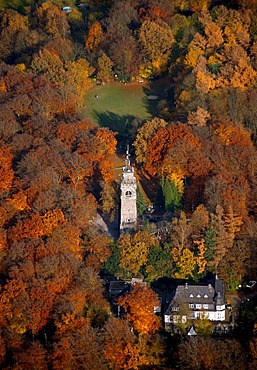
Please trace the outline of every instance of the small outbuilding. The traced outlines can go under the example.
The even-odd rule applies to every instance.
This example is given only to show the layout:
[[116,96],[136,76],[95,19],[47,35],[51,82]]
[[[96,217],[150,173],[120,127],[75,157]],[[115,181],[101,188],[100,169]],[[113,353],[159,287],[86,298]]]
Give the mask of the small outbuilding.
[[72,7],[68,6],[64,6],[63,8],[62,6],[62,11],[65,13],[70,13],[72,11]]

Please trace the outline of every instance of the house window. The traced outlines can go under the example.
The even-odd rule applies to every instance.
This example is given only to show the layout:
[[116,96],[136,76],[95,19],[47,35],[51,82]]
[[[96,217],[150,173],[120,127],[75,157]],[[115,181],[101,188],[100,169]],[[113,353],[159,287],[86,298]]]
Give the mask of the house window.
[[208,295],[206,294],[205,293],[204,298],[208,298]]
[[203,308],[202,307],[202,305],[200,304],[196,304],[196,308],[199,309]]
[[203,309],[208,309],[208,304],[203,304]]
[[197,298],[200,298],[202,296],[199,294],[197,294]]
[[189,304],[190,309],[191,308],[194,308],[194,304]]
[[190,294],[191,299],[193,296],[193,294]]

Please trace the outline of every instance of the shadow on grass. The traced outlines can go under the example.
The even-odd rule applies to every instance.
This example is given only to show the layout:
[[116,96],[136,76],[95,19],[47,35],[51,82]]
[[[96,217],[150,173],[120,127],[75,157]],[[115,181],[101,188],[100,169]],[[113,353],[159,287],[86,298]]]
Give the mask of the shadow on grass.
[[[171,112],[174,106],[174,99],[173,94],[174,94],[169,77],[163,77],[155,80],[151,81],[145,86],[143,87],[143,91],[145,95],[145,100],[144,102],[145,108],[153,117],[158,116],[161,110],[164,106],[168,107]],[[153,99],[148,99],[152,96],[157,98]]]
[[[145,97],[143,98],[142,103],[146,111],[153,117],[155,117],[157,114],[158,116],[158,110],[159,110],[158,106],[161,99],[160,98],[155,92],[148,87],[144,87],[143,90],[145,94]],[[151,97],[151,96],[155,96],[158,98],[154,99],[150,99],[147,97]]]
[[92,112],[100,127],[108,127],[113,131],[118,133],[116,137],[118,141],[118,146],[123,147],[128,144],[131,145],[135,139],[137,133],[137,129],[146,121],[133,115],[119,115],[115,113],[108,111],[99,113],[95,110]]

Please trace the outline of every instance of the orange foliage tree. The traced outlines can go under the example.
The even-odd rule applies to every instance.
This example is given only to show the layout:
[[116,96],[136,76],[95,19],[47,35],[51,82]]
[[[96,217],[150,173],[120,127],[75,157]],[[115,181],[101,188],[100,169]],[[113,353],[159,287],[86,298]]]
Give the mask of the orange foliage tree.
[[148,334],[157,331],[160,327],[161,322],[159,317],[154,314],[154,308],[158,306],[159,303],[157,294],[151,289],[143,284],[135,283],[131,292],[122,297],[118,298],[118,303],[121,307],[125,309],[125,319],[130,322],[134,330],[140,334]]
[[90,27],[87,35],[85,39],[85,47],[87,51],[92,52],[92,51],[95,52],[103,39],[103,32],[102,27],[100,22],[96,21]]
[[112,367],[113,369],[118,370],[129,368],[132,364],[135,366],[138,362],[139,354],[136,345],[137,339],[135,335],[131,330],[129,323],[126,321],[112,317],[108,321],[105,325],[104,329],[104,355],[108,362]]
[[62,211],[57,209],[57,210],[47,212],[42,216],[36,214],[32,214],[30,218],[24,221],[19,223],[11,229],[9,236],[10,240],[19,240],[25,238],[38,238],[51,233],[53,229],[57,227],[65,221],[64,215],[63,215]]
[[10,150],[7,146],[2,143],[0,150],[0,190],[1,192],[8,191],[12,185],[12,184],[14,177],[14,172],[12,168],[12,161],[13,157]]

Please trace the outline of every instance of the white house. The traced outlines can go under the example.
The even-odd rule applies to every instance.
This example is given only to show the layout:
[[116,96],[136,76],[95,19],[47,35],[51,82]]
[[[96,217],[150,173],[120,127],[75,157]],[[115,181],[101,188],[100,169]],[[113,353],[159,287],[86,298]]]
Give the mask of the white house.
[[164,316],[165,326],[167,329],[171,324],[175,324],[180,321],[185,323],[188,319],[207,318],[212,321],[225,321],[225,288],[224,281],[220,279],[216,274],[214,281],[204,285],[192,285],[186,284],[178,286],[172,297]]

